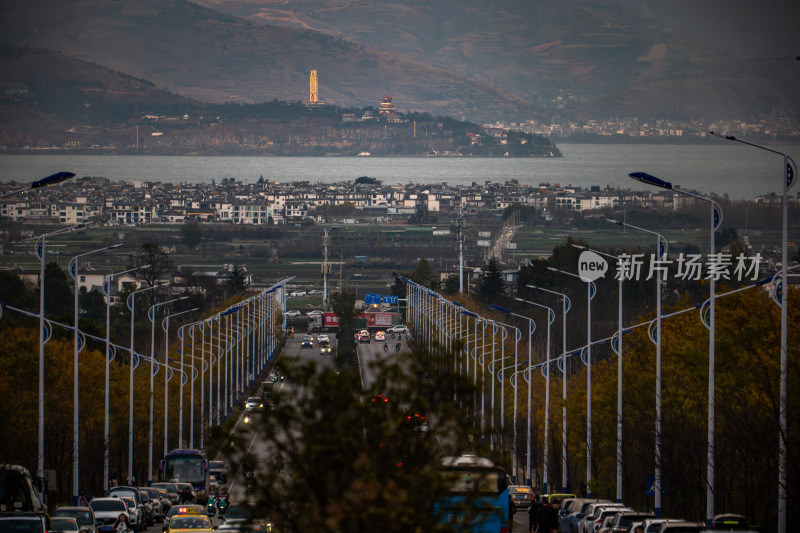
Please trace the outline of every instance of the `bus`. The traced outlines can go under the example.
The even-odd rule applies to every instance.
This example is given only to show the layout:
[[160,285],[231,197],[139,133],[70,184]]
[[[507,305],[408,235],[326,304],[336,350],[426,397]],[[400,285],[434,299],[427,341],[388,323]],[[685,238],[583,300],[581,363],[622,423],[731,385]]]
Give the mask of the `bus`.
[[169,452],[159,464],[159,481],[189,483],[193,486],[198,503],[204,505],[208,496],[209,482],[209,465],[206,452],[202,450],[192,449],[176,449]]
[[471,454],[465,454],[457,457],[444,457],[441,462],[444,487],[447,493],[439,504],[438,509],[443,521],[454,526],[454,531],[473,533],[509,533],[512,528],[512,519],[507,472],[502,468],[494,465],[491,460]]

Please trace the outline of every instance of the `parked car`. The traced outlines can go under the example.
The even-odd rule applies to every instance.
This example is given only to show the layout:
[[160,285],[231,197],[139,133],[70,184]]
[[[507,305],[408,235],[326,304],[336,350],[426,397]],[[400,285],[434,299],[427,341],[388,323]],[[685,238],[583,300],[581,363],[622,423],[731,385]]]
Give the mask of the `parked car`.
[[96,498],[92,499],[89,505],[94,513],[98,529],[98,532],[110,532],[114,527],[120,516],[124,516],[126,521],[130,524],[130,517],[127,506],[121,498],[112,497],[106,498]]
[[692,533],[705,531],[708,527],[704,524],[699,522],[671,522],[669,523],[665,523],[660,526],[658,533]]
[[75,518],[63,516],[59,517],[53,516],[51,519],[51,523],[54,531],[59,531],[65,533],[80,533],[80,527],[77,522]]
[[288,295],[291,297],[302,297],[307,295],[307,292],[302,290],[297,290],[292,292]]
[[616,503],[605,500],[592,504],[587,508],[583,517],[578,524],[578,533],[594,533],[594,525],[595,519],[599,517],[602,510],[609,507],[620,508],[625,506],[621,503]]
[[308,292],[309,295],[318,295],[323,294],[323,291],[318,289],[315,289]]
[[578,524],[584,516],[585,510],[595,503],[604,502],[609,502],[609,500],[601,500],[582,498],[577,498],[569,500],[559,513],[559,533],[577,533],[578,528]]
[[290,310],[286,311],[285,316],[289,318],[293,318],[301,316],[303,314],[298,310]]
[[609,507],[601,509],[599,516],[597,514],[592,526],[594,528],[590,530],[589,533],[599,533],[604,526],[604,521],[606,525],[610,525],[611,520],[613,520],[614,516],[621,511],[630,512],[634,512],[634,509],[623,507]]
[[663,523],[668,523],[681,522],[685,522],[685,519],[654,518],[646,519],[641,523],[645,533],[657,533]]
[[630,525],[634,522],[641,522],[649,518],[655,518],[654,513],[645,513],[621,511],[615,514],[609,526],[609,533],[626,533]]
[[97,533],[97,526],[94,514],[90,507],[71,507],[58,507],[53,513],[53,517],[59,517],[74,518],[78,524],[81,533]]

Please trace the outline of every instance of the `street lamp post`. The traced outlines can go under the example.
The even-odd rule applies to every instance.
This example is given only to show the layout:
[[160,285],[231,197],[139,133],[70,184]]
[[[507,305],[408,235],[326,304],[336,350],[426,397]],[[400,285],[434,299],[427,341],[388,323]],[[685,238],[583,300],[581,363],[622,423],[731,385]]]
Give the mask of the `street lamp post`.
[[[532,381],[532,336],[535,330],[535,322],[529,317],[512,312],[509,310],[497,305],[490,305],[489,308],[495,310],[529,321],[528,360],[528,364],[529,384],[528,382],[527,429],[526,478],[526,482],[530,487],[531,481],[531,397],[532,393],[531,389]],[[515,387],[515,397],[514,401],[515,405],[514,424],[514,447],[516,454],[517,442],[516,413],[517,395],[517,387]],[[515,353],[515,366],[516,368],[517,355]]]
[[[656,236],[657,260],[658,264],[654,267],[657,274],[656,285],[656,318],[655,341],[656,348],[655,421],[655,451],[654,482],[653,486],[655,502],[654,507],[654,514],[659,518],[661,514],[662,500],[661,452],[661,413],[662,409],[661,392],[662,379],[661,374],[662,306],[662,263],[666,257],[668,247],[667,240],[659,233],[624,222],[610,220],[608,221],[624,227]],[[622,335],[621,314],[620,310],[620,320],[618,341],[620,362],[619,371],[621,375]],[[618,465],[618,482],[621,483],[621,465]],[[618,431],[621,442],[621,420],[618,420]],[[620,295],[622,290],[622,271],[620,276]],[[617,410],[621,414],[621,400]],[[618,498],[621,498],[621,493],[618,489]],[[618,394],[621,398],[621,389]],[[621,444],[618,449],[621,453]]]
[[128,297],[126,302],[128,307],[131,312],[130,333],[130,357],[129,380],[129,438],[128,461],[128,484],[133,486],[133,442],[134,410],[133,406],[134,390],[134,358],[136,357],[134,347],[135,302],[135,295],[140,293],[158,288],[169,284],[169,282],[157,285],[155,285],[134,291]]
[[724,136],[712,131],[711,135],[752,146],[756,148],[783,156],[784,176],[782,182],[782,265],[780,285],[781,327],[780,384],[779,415],[779,451],[778,464],[779,468],[778,477],[778,533],[785,533],[787,521],[786,515],[787,503],[786,449],[787,421],[787,399],[788,389],[787,385],[788,359],[788,225],[788,192],[794,184],[796,172],[796,166],[793,160],[785,153],[732,136]]
[[79,344],[79,312],[78,307],[80,288],[79,266],[78,262],[79,258],[122,246],[121,243],[110,246],[108,246],[77,255],[70,260],[69,269],[71,276],[74,280],[74,370],[73,393],[73,503],[77,505],[79,494],[79,399],[78,395],[79,385],[79,372],[78,353],[83,348]]
[[62,171],[33,182],[31,185],[24,188],[6,192],[0,195],[0,198],[4,198],[12,195],[31,190],[44,187],[58,183],[74,177],[74,173]]
[[146,266],[140,266],[120,272],[111,274],[105,277],[103,281],[102,287],[106,300],[106,331],[105,370],[105,390],[104,413],[104,487],[107,491],[109,487],[109,390],[110,358],[111,349],[110,340],[110,283],[113,277],[132,272]]
[[[618,329],[616,343],[612,342],[612,348],[617,355],[617,438],[616,461],[617,473],[616,484],[616,501],[622,503],[622,475],[623,437],[622,414],[622,384],[623,366],[622,362],[623,346],[623,282],[626,277],[626,264],[621,257],[591,249],[577,244],[572,244],[577,248],[595,253],[616,260],[618,264],[617,278],[618,282]],[[659,517],[660,509],[660,498],[657,497],[655,514]],[[659,306],[658,322],[660,326],[660,291],[658,298]],[[660,370],[657,370],[657,382],[660,383]],[[657,384],[657,391],[660,391],[660,385]],[[659,288],[660,286],[660,269],[659,271]],[[658,398],[661,392],[656,392]],[[660,358],[657,358],[659,362],[660,369]],[[658,435],[655,440],[658,442]]]
[[592,359],[592,344],[591,340],[592,336],[591,319],[591,302],[596,293],[596,288],[593,281],[585,279],[579,275],[552,267],[548,267],[549,270],[561,273],[585,281],[587,285],[587,345],[586,349],[587,357],[586,361],[587,371],[587,425],[586,430],[587,434],[586,441],[586,497],[591,497],[592,465],[592,446],[591,427],[592,417],[591,408],[592,402],[591,381]]
[[152,485],[153,461],[153,428],[154,406],[154,387],[155,353],[155,311],[158,307],[183,300],[188,299],[188,295],[166,301],[157,303],[151,306],[148,311],[148,318],[151,323],[150,369],[149,410],[149,428],[148,451],[148,470],[147,474],[148,478],[148,486]]
[[[200,308],[194,308],[167,315],[162,321],[162,328],[165,333],[164,371],[164,455],[168,454],[168,404],[169,358],[169,324],[170,318],[197,311]],[[181,372],[184,371],[181,360]],[[181,376],[181,383],[184,381]],[[182,393],[181,395],[181,405],[182,403]]]
[[561,369],[562,373],[562,483],[561,492],[566,494],[567,488],[567,419],[566,404],[567,396],[566,377],[567,365],[566,356],[567,352],[566,337],[566,315],[572,305],[567,294],[531,285],[525,285],[529,288],[536,289],[556,295],[561,296],[562,300],[562,352],[561,357],[562,365]]
[[40,273],[39,282],[40,286],[39,317],[39,348],[38,415],[39,419],[38,432],[38,465],[37,474],[40,480],[44,478],[44,373],[45,360],[44,347],[46,341],[45,318],[44,312],[45,300],[45,286],[44,282],[45,272],[45,246],[47,237],[73,231],[77,229],[85,226],[85,224],[80,224],[64,228],[44,234],[38,237],[35,246],[36,253],[40,260]]
[[[706,514],[706,521],[710,524],[714,514],[714,493],[715,483],[714,478],[715,462],[714,458],[715,406],[715,304],[716,296],[714,275],[710,275],[709,321],[702,320],[709,330],[709,368],[708,401],[707,491]],[[715,232],[721,224],[723,214],[720,205],[710,198],[675,187],[670,183],[643,172],[635,172],[628,175],[634,179],[644,183],[680,193],[709,203],[711,209],[710,232],[710,259],[715,256]]]
[[[516,298],[516,300],[546,309],[548,311],[547,330],[546,353],[546,377],[544,434],[543,461],[543,482],[542,493],[548,493],[549,453],[549,409],[550,387],[550,340],[551,326],[555,319],[555,313],[552,308],[527,300]],[[532,384],[532,373],[529,376],[529,389]],[[530,457],[530,439],[528,445],[528,454]],[[529,409],[531,401],[529,390]],[[529,440],[530,438],[530,420],[529,422]],[[528,478],[528,485],[532,481]]]

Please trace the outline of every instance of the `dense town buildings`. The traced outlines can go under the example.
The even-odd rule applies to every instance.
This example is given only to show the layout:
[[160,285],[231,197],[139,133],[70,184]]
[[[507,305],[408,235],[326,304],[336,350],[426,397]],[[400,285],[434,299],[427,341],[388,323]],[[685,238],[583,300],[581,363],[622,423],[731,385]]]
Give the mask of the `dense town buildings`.
[[[386,185],[359,180],[335,183],[312,182],[306,181],[281,183],[259,180],[254,183],[246,183],[232,178],[210,183],[174,183],[113,181],[106,178],[86,177],[56,188],[41,189],[0,201],[0,217],[17,222],[57,223],[71,225],[99,218],[109,225],[134,225],[156,223],[180,223],[191,220],[240,224],[282,224],[299,222],[309,217],[318,222],[336,220],[344,223],[380,219],[387,222],[404,222],[421,212],[441,214],[475,213],[481,211],[502,211],[515,204],[534,208],[544,220],[555,210],[588,213],[594,210],[627,206],[678,209],[693,199],[667,191],[640,191],[594,187],[587,189],[556,184],[523,185],[514,180],[503,183],[488,182],[457,186],[445,183],[427,184]],[[0,191],[19,186],[13,183],[0,184]],[[770,196],[757,198],[756,202],[772,203]]]

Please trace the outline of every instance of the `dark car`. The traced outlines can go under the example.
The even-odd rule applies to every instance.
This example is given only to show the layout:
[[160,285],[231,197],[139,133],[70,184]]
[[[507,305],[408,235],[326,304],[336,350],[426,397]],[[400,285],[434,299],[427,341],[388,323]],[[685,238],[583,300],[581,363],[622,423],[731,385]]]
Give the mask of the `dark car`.
[[144,521],[145,527],[149,527],[155,524],[155,514],[153,502],[151,500],[149,493],[142,488],[138,488],[138,493],[144,508],[144,513],[145,519]]
[[175,483],[165,482],[152,483],[152,487],[165,490],[168,495],[172,505],[179,503],[179,491]]
[[50,533],[52,530],[52,525],[49,517],[46,513],[40,512],[13,512],[0,515],[0,531],[5,532],[45,533]]
[[169,509],[167,506],[169,504],[168,497],[166,503],[162,498],[155,487],[150,486],[148,487],[142,487],[142,490],[146,491],[150,499],[154,515],[154,520],[161,522]]
[[89,507],[58,507],[53,513],[53,517],[65,517],[74,518],[77,522],[82,533],[96,533],[97,529],[97,525],[93,510]]
[[517,508],[526,508],[530,506],[533,498],[533,491],[531,487],[523,485],[510,485],[508,488],[510,498],[515,512]]
[[227,467],[223,461],[209,461],[209,473],[215,475],[218,483],[223,484],[227,483]]
[[307,336],[304,336],[301,342],[301,348],[313,348],[313,339],[311,336],[305,335]]

